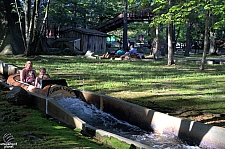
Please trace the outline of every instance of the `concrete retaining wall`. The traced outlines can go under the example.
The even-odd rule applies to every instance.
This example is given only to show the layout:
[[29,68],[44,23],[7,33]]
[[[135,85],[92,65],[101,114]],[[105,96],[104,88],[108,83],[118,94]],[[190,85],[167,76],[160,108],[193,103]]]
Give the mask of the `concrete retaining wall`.
[[80,92],[80,98],[84,100],[88,103],[93,104],[100,109],[115,116],[120,119],[124,120],[134,125],[141,127],[141,128],[151,130],[157,133],[161,133],[172,134],[179,137],[182,140],[199,146],[204,148],[213,149],[225,149],[225,129],[221,127],[214,126],[188,120],[181,119],[176,117],[174,117],[137,105],[115,98],[104,95],[98,94],[91,92],[85,91]]

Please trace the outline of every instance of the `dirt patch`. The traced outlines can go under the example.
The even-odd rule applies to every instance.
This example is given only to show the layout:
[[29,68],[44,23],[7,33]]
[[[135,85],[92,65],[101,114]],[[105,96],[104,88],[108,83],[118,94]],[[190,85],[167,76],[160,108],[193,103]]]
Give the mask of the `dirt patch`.
[[202,113],[204,114],[200,114],[195,116],[192,116],[186,117],[191,120],[200,122],[206,124],[210,124],[214,126],[217,126],[225,128],[225,114],[218,114]]

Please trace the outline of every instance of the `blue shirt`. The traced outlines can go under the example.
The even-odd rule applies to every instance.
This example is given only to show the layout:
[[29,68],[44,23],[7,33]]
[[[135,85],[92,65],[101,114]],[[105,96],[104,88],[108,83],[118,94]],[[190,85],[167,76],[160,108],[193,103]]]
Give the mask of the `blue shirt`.
[[120,56],[124,54],[125,52],[122,50],[118,50],[116,53]]
[[129,53],[130,51],[130,55],[133,55],[137,54],[137,50],[135,48],[131,48],[133,49],[130,49]]

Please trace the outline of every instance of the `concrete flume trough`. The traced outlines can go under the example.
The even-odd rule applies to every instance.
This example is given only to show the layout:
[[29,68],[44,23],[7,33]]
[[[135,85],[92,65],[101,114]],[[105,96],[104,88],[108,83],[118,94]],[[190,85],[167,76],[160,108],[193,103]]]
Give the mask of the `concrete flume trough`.
[[[143,129],[150,130],[154,132],[164,134],[162,133],[172,134],[178,137],[182,140],[199,146],[200,147],[210,149],[225,149],[225,129],[221,127],[214,126],[192,121],[182,119],[165,114],[137,105],[115,98],[108,96],[87,91],[82,91],[74,89],[73,90],[77,97],[89,104],[92,104],[103,111],[111,114],[118,118],[126,121]],[[87,124],[76,116],[67,111],[58,104],[55,99],[34,93],[30,93],[33,97],[32,104],[38,107],[42,111],[51,116],[65,123],[74,127],[82,129],[86,133],[97,137],[100,139],[105,136],[109,137],[113,137],[125,143],[134,145],[140,148],[153,148],[146,145],[125,138],[96,128]],[[15,66],[9,65],[3,62],[1,62],[0,73],[3,74],[12,74],[17,71]],[[11,72],[6,72],[5,66],[9,71]]]

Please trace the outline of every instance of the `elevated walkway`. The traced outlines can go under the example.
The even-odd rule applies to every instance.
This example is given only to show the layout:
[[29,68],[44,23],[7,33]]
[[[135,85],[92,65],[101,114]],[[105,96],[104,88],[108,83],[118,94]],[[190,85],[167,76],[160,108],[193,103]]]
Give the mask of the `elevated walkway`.
[[[130,12],[127,13],[127,23],[134,22],[152,21],[154,16],[152,12],[151,8],[146,8],[148,9],[138,10],[134,10]],[[105,33],[115,30],[120,27],[124,25],[123,24],[124,14],[122,13],[118,15],[112,19],[104,23],[104,24],[97,28],[97,30],[102,31],[100,32],[105,32]]]

